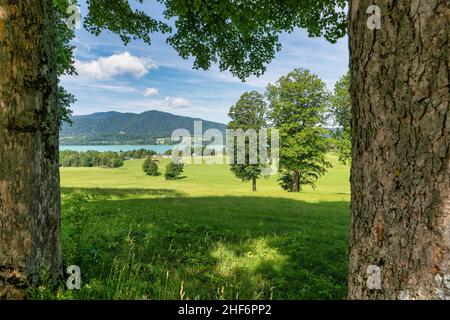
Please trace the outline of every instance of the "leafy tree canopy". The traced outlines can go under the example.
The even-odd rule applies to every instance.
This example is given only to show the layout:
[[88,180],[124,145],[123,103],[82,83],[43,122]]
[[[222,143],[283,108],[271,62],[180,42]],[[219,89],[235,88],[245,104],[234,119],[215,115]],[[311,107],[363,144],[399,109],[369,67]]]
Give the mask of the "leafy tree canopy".
[[243,94],[239,99],[235,105],[230,108],[228,115],[232,121],[228,124],[228,128],[233,129],[256,129],[258,130],[267,125],[265,118],[266,109],[267,109],[266,103],[263,95],[255,91],[251,91]]
[[280,165],[284,176],[281,180],[281,186],[287,186],[286,181],[291,177],[293,182],[288,186],[292,187],[292,191],[299,191],[301,184],[313,184],[323,174],[330,165],[326,158],[328,146],[327,130],[323,128],[329,103],[329,94],[323,81],[317,76],[304,69],[296,69],[285,76],[280,78],[275,85],[268,85],[267,90],[267,98],[269,102],[269,118],[273,125],[280,131]]
[[134,39],[141,39],[151,45],[151,34],[157,32],[168,34],[167,42],[175,48],[182,58],[194,57],[194,68],[209,69],[212,63],[218,63],[220,71],[227,70],[242,80],[251,75],[261,75],[265,70],[267,65],[281,48],[278,35],[283,32],[291,32],[295,27],[305,28],[311,37],[323,36],[332,43],[345,35],[347,28],[346,0],[248,0],[244,1],[232,0],[158,0],[165,8],[163,21],[153,18],[146,12],[133,8],[132,4],[143,3],[144,0],[129,1],[125,0],[87,0],[89,12],[84,21],[84,28],[96,36],[106,30],[118,34],[125,44]]
[[[243,94],[234,106],[231,107],[228,115],[231,120],[227,128],[236,130],[240,129],[244,132],[252,128],[257,133],[263,128],[267,127],[265,117],[267,106],[263,95],[255,91],[251,91]],[[262,169],[264,165],[259,160],[257,164],[250,164],[250,151],[249,142],[247,139],[244,143],[244,148],[240,151],[245,153],[246,164],[231,164],[230,168],[236,177],[245,181],[256,179],[262,176]],[[238,146],[235,140],[234,142],[235,148],[235,153],[238,151]],[[257,188],[255,184],[253,188]],[[235,154],[235,160],[237,159]]]
[[[187,59],[193,56],[194,62],[193,67],[197,69],[209,69],[213,63],[218,64],[220,71],[228,70],[242,80],[252,75],[259,76],[265,72],[267,64],[271,62],[281,47],[278,35],[283,32],[291,32],[297,27],[306,29],[311,37],[323,37],[333,43],[346,34],[347,27],[346,0],[248,0],[244,1],[232,0],[156,0],[165,6],[163,21],[154,18],[147,12],[134,8],[146,0],[87,0],[88,13],[84,20],[83,25],[86,30],[97,36],[107,30],[118,35],[126,45],[133,40],[140,39],[150,45],[152,34],[156,32],[167,34],[167,42],[174,47],[182,58]],[[73,53],[74,47],[69,43],[74,37],[74,32],[66,27],[65,22],[68,17],[67,10],[69,5],[76,4],[78,0],[53,0],[56,10],[56,24],[58,60],[58,77],[64,74],[75,74]],[[70,122],[71,111],[69,106],[76,101],[74,96],[59,85],[57,94],[62,122]]]

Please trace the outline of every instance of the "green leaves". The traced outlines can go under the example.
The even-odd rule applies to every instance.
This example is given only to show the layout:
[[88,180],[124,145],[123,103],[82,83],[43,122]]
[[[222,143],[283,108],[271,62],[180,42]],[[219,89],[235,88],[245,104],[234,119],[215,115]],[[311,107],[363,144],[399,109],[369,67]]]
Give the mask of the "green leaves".
[[147,175],[152,176],[158,176],[160,175],[158,167],[158,164],[156,160],[148,159],[146,159],[143,164],[143,170]]
[[194,68],[210,69],[212,63],[218,63],[220,71],[228,70],[233,74],[243,80],[252,75],[258,76],[264,73],[267,64],[274,59],[275,55],[282,48],[277,35],[283,32],[289,32],[298,27],[307,29],[310,36],[315,37],[324,36],[327,40],[334,42],[345,35],[347,26],[347,19],[345,11],[346,1],[342,0],[303,1],[293,0],[276,1],[270,0],[239,1],[233,0],[211,1],[191,0],[161,0],[166,7],[165,15],[167,19],[175,18],[176,33],[168,38],[168,42],[186,59],[190,57],[194,57]]
[[[66,19],[68,18],[67,9],[71,4],[76,3],[76,1],[70,0],[53,0],[54,10],[54,23],[56,38],[57,70],[57,74],[58,78],[64,75],[70,75],[77,74],[74,65],[74,53],[75,47],[71,43],[75,36],[74,31],[68,28],[66,24]],[[72,113],[70,106],[76,101],[75,97],[61,86],[59,84],[59,79],[58,81],[57,102],[60,112],[60,127],[64,122],[70,124],[70,117]]]
[[176,164],[172,162],[171,162],[166,166],[164,175],[166,180],[172,180],[179,179],[184,169],[184,164],[180,163],[181,164]]
[[351,99],[349,90],[350,88],[350,75],[348,74],[340,79],[335,85],[334,93],[331,102],[331,113],[334,119],[335,124],[338,128],[334,134],[335,143],[340,161],[346,163],[351,160],[352,155],[351,130]]
[[[144,11],[132,9],[128,0],[87,0],[88,10],[88,14],[84,20],[84,25],[85,29],[96,36],[100,35],[103,30],[108,30],[118,35],[126,45],[132,40],[141,39],[147,44],[151,44],[151,33],[158,32],[167,33],[172,30],[166,23],[152,18]],[[143,3],[143,0],[136,0],[140,3]]]
[[280,132],[280,162],[282,173],[280,183],[282,187],[289,190],[298,191],[294,187],[296,179],[299,186],[304,183],[313,185],[316,180],[325,173],[330,164],[326,159],[328,148],[327,130],[323,128],[325,121],[330,97],[325,85],[317,76],[304,69],[296,69],[285,76],[280,78],[275,85],[269,85],[267,89],[267,97],[269,101],[269,118],[271,122]]
[[[252,129],[257,132],[267,126],[265,116],[267,106],[263,95],[255,91],[251,91],[243,94],[234,106],[231,107],[228,115],[232,121],[228,124],[228,128],[237,130],[241,129],[245,131]],[[264,165],[260,164],[250,164],[250,151],[249,138],[245,142],[245,154],[246,164],[232,164],[230,168],[237,178],[241,179],[244,181],[249,181],[253,179],[257,179],[262,176],[262,169]],[[235,147],[234,150],[237,151],[237,144],[234,140]]]
[[[228,70],[243,81],[248,77],[253,75],[260,76],[265,72],[267,64],[271,62],[281,47],[278,36],[281,32],[290,32],[298,27],[306,29],[311,37],[325,37],[329,42],[334,42],[345,35],[347,27],[346,0],[249,0],[245,1],[229,0],[157,0],[165,6],[164,14],[166,22],[151,17],[147,12],[132,8],[130,0],[87,0],[88,13],[84,20],[84,29],[97,36],[106,30],[117,34],[126,45],[132,40],[140,39],[150,45],[152,33],[158,32],[169,35],[166,41],[174,47],[183,59],[194,58],[193,67],[197,69],[207,69],[217,63],[220,71]],[[72,4],[76,4],[77,0],[53,0],[56,14],[58,65],[58,76],[75,73],[73,52],[74,48],[70,43],[74,36],[74,31],[66,27],[67,7]],[[69,106],[76,101],[71,94],[60,88],[58,96],[62,120],[67,122],[71,113]],[[135,0],[142,4],[145,0]],[[176,28],[171,28],[172,20]]]
[[[193,67],[197,69],[207,69],[217,63],[220,71],[228,70],[234,75],[243,80],[252,75],[262,75],[281,47],[278,36],[281,32],[290,32],[297,28],[305,28],[311,37],[324,37],[331,42],[335,42],[346,34],[347,27],[346,0],[249,0],[245,1],[231,0],[157,0],[165,6],[164,16],[166,21],[161,21],[152,17],[146,12],[132,8],[129,0],[87,0],[89,12],[84,21],[84,28],[96,36],[107,30],[117,34],[126,45],[133,39],[140,39],[151,45],[151,34],[157,32],[168,34],[167,42],[174,47],[183,59],[194,58]],[[137,0],[139,4],[145,0]]]
[[256,129],[258,130],[266,126],[265,114],[266,112],[267,106],[263,95],[255,91],[251,91],[243,94],[235,105],[230,108],[228,115],[232,120],[228,125],[228,128],[233,129],[241,129],[245,130],[250,129]]
[[[230,108],[229,116],[232,120],[228,127],[232,129],[240,128],[244,130],[254,129],[258,130],[267,126],[267,121],[271,127],[279,130],[280,138],[280,159],[281,171],[280,183],[283,188],[294,191],[299,191],[302,184],[309,184],[314,186],[314,182],[332,165],[325,159],[329,148],[328,130],[324,128],[330,103],[330,95],[323,81],[317,76],[304,69],[296,69],[282,77],[273,85],[268,85],[266,93],[267,105],[265,99],[260,93],[254,92],[245,93],[234,106]],[[233,164],[231,169],[235,175],[245,181],[260,177],[262,168],[260,164]],[[246,142],[246,152],[248,153],[248,142]]]

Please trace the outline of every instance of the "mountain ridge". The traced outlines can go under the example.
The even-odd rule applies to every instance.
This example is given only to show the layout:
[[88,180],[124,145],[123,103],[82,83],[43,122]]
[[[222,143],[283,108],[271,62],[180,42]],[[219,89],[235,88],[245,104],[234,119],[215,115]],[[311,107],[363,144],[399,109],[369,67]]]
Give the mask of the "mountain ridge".
[[175,129],[186,129],[193,134],[194,126],[194,121],[202,121],[203,131],[210,129],[218,129],[225,135],[226,125],[222,123],[205,120],[199,118],[187,117],[156,110],[150,110],[140,113],[125,113],[114,111],[99,112],[86,115],[71,116],[72,125],[64,124],[61,129],[60,136],[60,145],[94,145],[117,144],[151,144],[156,143],[156,139],[165,138],[169,138]]

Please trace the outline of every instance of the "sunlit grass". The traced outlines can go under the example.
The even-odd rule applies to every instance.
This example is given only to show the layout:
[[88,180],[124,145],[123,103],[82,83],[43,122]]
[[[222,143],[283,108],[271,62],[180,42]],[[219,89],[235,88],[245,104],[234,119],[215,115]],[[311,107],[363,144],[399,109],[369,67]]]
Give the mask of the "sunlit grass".
[[[122,169],[86,168],[61,168],[63,209],[63,249],[65,265],[78,264],[83,272],[83,289],[74,293],[61,288],[56,296],[48,292],[48,288],[41,288],[30,292],[33,298],[104,299],[311,299],[346,298],[347,270],[349,183],[349,168],[338,163],[335,157],[331,157],[334,167],[318,182],[316,191],[308,186],[299,194],[285,192],[277,185],[275,177],[258,181],[258,192],[252,192],[250,183],[240,181],[231,174],[227,165],[189,165],[185,167],[184,180],[166,181],[163,176],[149,177],[141,170],[142,160],[127,161]],[[82,228],[79,246],[75,242],[74,218],[79,211]],[[160,167],[162,171],[167,160],[163,159]]]

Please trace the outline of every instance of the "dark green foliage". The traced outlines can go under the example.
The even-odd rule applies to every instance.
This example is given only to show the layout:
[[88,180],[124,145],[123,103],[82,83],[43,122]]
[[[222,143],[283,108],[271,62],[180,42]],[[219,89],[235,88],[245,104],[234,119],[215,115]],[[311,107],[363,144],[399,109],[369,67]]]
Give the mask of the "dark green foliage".
[[71,119],[72,113],[72,109],[71,111],[70,106],[76,102],[75,96],[67,91],[64,87],[60,86],[58,86],[57,97],[60,113],[60,127],[62,127],[64,123],[71,125],[72,123]]
[[140,148],[142,149],[126,151],[121,151],[119,152],[120,156],[124,159],[128,158],[135,159],[142,159],[152,157],[157,155],[156,151]]
[[123,167],[124,161],[118,153],[114,152],[103,152],[93,151],[81,152],[66,150],[68,151],[60,151],[60,162],[62,166],[67,167],[97,167],[114,168]]
[[302,186],[306,185],[310,185],[314,190],[316,186],[315,183],[322,175],[326,173],[326,169],[330,167],[330,164],[320,165],[316,165],[310,164],[310,166],[304,166],[303,169],[298,172],[298,174],[293,174],[293,172],[289,170],[281,170],[278,180],[279,183],[282,188],[287,191],[293,191],[295,183],[299,188],[298,192],[302,190]]
[[143,170],[147,175],[152,176],[159,176],[160,174],[158,170],[158,164],[156,160],[148,159],[146,159],[143,164]]
[[[234,106],[231,107],[228,115],[232,121],[228,124],[228,128],[236,130],[241,129],[245,132],[250,129],[255,130],[257,134],[261,129],[266,127],[265,115],[266,109],[266,103],[263,95],[255,91],[251,91],[243,94]],[[254,181],[253,191],[256,191],[256,179],[259,179],[262,175],[262,169],[264,165],[260,164],[259,158],[257,164],[250,164],[249,148],[249,140],[246,138],[245,145],[245,156],[246,164],[238,164],[236,163],[230,165],[231,171],[234,173],[236,177],[245,181]],[[235,162],[237,161],[236,154],[238,150],[236,138],[234,144],[235,158]]]
[[56,39],[57,65],[58,86],[57,101],[60,112],[60,127],[64,123],[71,124],[70,117],[72,114],[70,107],[76,100],[74,96],[62,87],[59,83],[59,78],[63,75],[72,75],[77,74],[74,65],[74,51],[75,47],[69,42],[75,38],[74,31],[68,28],[66,24],[66,21],[69,15],[65,12],[70,5],[76,3],[76,1],[70,0],[53,0],[55,11],[55,22],[54,20]]
[[[280,185],[282,188],[283,189],[287,191],[292,191],[292,190],[294,183],[294,177],[290,171],[283,171],[279,176],[278,181]],[[300,186],[300,180],[298,176],[296,177],[298,185]]]
[[[132,9],[130,5],[131,1],[125,0],[87,0],[88,9],[89,11],[84,21],[84,26],[86,30],[97,36],[104,30],[108,30],[118,35],[125,44],[128,44],[131,40],[140,39],[151,45],[151,33],[157,32],[166,33],[171,31],[171,28],[164,22],[159,21],[152,18],[142,11]],[[143,3],[143,0],[137,0],[137,2]]]
[[[283,32],[291,32],[295,27],[305,28],[312,37],[324,36],[329,42],[334,42],[345,35],[347,30],[347,0],[327,0],[305,1],[292,0],[284,1],[265,0],[243,1],[159,0],[165,7],[165,21],[159,21],[140,10],[131,8],[129,0],[87,0],[89,13],[84,21],[84,27],[94,35],[99,35],[103,30],[108,30],[120,36],[125,44],[134,39],[140,39],[149,44],[151,43],[151,34],[155,32],[169,33],[167,41],[174,47],[183,59],[194,58],[194,68],[209,69],[213,63],[218,63],[220,71],[227,70],[242,80],[251,75],[261,75],[265,70],[267,65],[281,48],[278,35]],[[176,26],[171,28],[168,24]],[[138,0],[141,4],[144,0]]]
[[[88,12],[83,24],[86,30],[97,36],[106,30],[117,34],[126,45],[132,40],[139,39],[151,45],[151,34],[156,32],[168,34],[167,42],[173,46],[183,59],[194,58],[194,68],[209,69],[213,63],[217,63],[221,71],[228,70],[234,75],[243,80],[252,75],[262,75],[266,69],[266,65],[272,61],[281,47],[278,36],[281,32],[290,32],[298,27],[306,29],[311,37],[324,37],[331,42],[343,37],[347,30],[347,0],[287,1],[260,0],[254,1],[237,1],[165,0],[159,0],[166,8],[164,12],[165,21],[160,21],[141,10],[133,8],[129,0],[87,0]],[[74,48],[69,42],[75,37],[73,30],[68,29],[65,23],[67,17],[66,8],[77,0],[53,0],[56,10],[55,25],[57,36],[58,66],[58,76],[75,73],[73,52]],[[70,122],[70,105],[75,102],[75,97],[61,87],[58,91],[58,102],[61,108],[60,118],[65,122]],[[143,0],[136,1],[143,4]],[[173,23],[175,28],[170,27]]]
[[[300,191],[302,184],[313,184],[326,170],[330,165],[326,158],[328,146],[327,130],[323,128],[326,118],[325,113],[328,107],[329,95],[323,82],[315,75],[304,69],[296,69],[285,77],[281,77],[275,85],[269,85],[267,89],[267,97],[270,103],[269,112],[269,117],[275,127],[280,130],[280,165],[283,172],[281,182],[282,188],[287,186],[285,182],[288,177],[292,177],[292,191]],[[294,186],[298,180],[301,185]]]
[[261,166],[257,164],[252,164],[244,165],[234,164],[236,165],[231,165],[231,170],[235,175],[235,176],[243,181],[249,181],[253,180],[253,178],[259,179],[260,178],[262,174],[261,170]]
[[346,0],[288,1],[261,0],[255,1],[240,1],[162,0],[167,9],[165,13],[167,18],[175,18],[176,33],[170,36],[168,41],[179,53],[185,59],[194,57],[194,68],[209,69],[212,63],[218,63],[220,71],[228,70],[240,79],[244,79],[251,75],[261,75],[265,70],[267,65],[281,48],[278,36],[281,32],[292,31],[295,27],[306,28],[310,36],[323,36],[332,42],[345,35],[347,29]]
[[350,161],[352,156],[351,117],[351,99],[349,90],[350,88],[350,75],[348,74],[340,79],[335,85],[334,93],[331,102],[331,111],[335,124],[337,128],[333,135],[338,153],[341,162],[346,163]]
[[164,175],[166,180],[174,180],[179,178],[183,172],[184,168],[184,164],[180,163],[181,164],[176,164],[172,162],[171,162],[166,166]]
[[[347,0],[287,1],[260,0],[254,1],[232,1],[170,0],[159,0],[165,7],[164,15],[166,21],[160,21],[141,10],[132,8],[129,0],[87,0],[88,12],[83,24],[86,30],[97,36],[106,30],[117,34],[126,45],[132,40],[139,39],[151,45],[151,34],[157,32],[169,35],[166,41],[173,46],[183,59],[194,58],[194,68],[209,69],[213,63],[217,63],[221,71],[228,70],[233,74],[243,80],[252,75],[262,75],[266,69],[266,65],[272,61],[281,47],[278,37],[281,32],[290,32],[298,27],[306,29],[311,37],[324,37],[333,43],[347,33]],[[64,74],[75,74],[73,50],[70,40],[74,39],[74,31],[67,28],[65,23],[68,16],[66,12],[69,5],[76,4],[77,0],[53,0],[55,7],[55,26],[57,37],[58,68],[58,77]],[[61,120],[70,124],[71,106],[75,101],[75,97],[63,88],[59,88],[57,94]],[[170,26],[174,21],[175,29]],[[143,4],[143,0],[136,1]]]
[[244,130],[251,129],[260,129],[266,126],[265,114],[267,108],[265,100],[263,95],[255,91],[243,93],[235,105],[230,108],[228,115],[231,119],[231,121],[228,125],[228,128],[233,129],[238,129],[240,128]]

